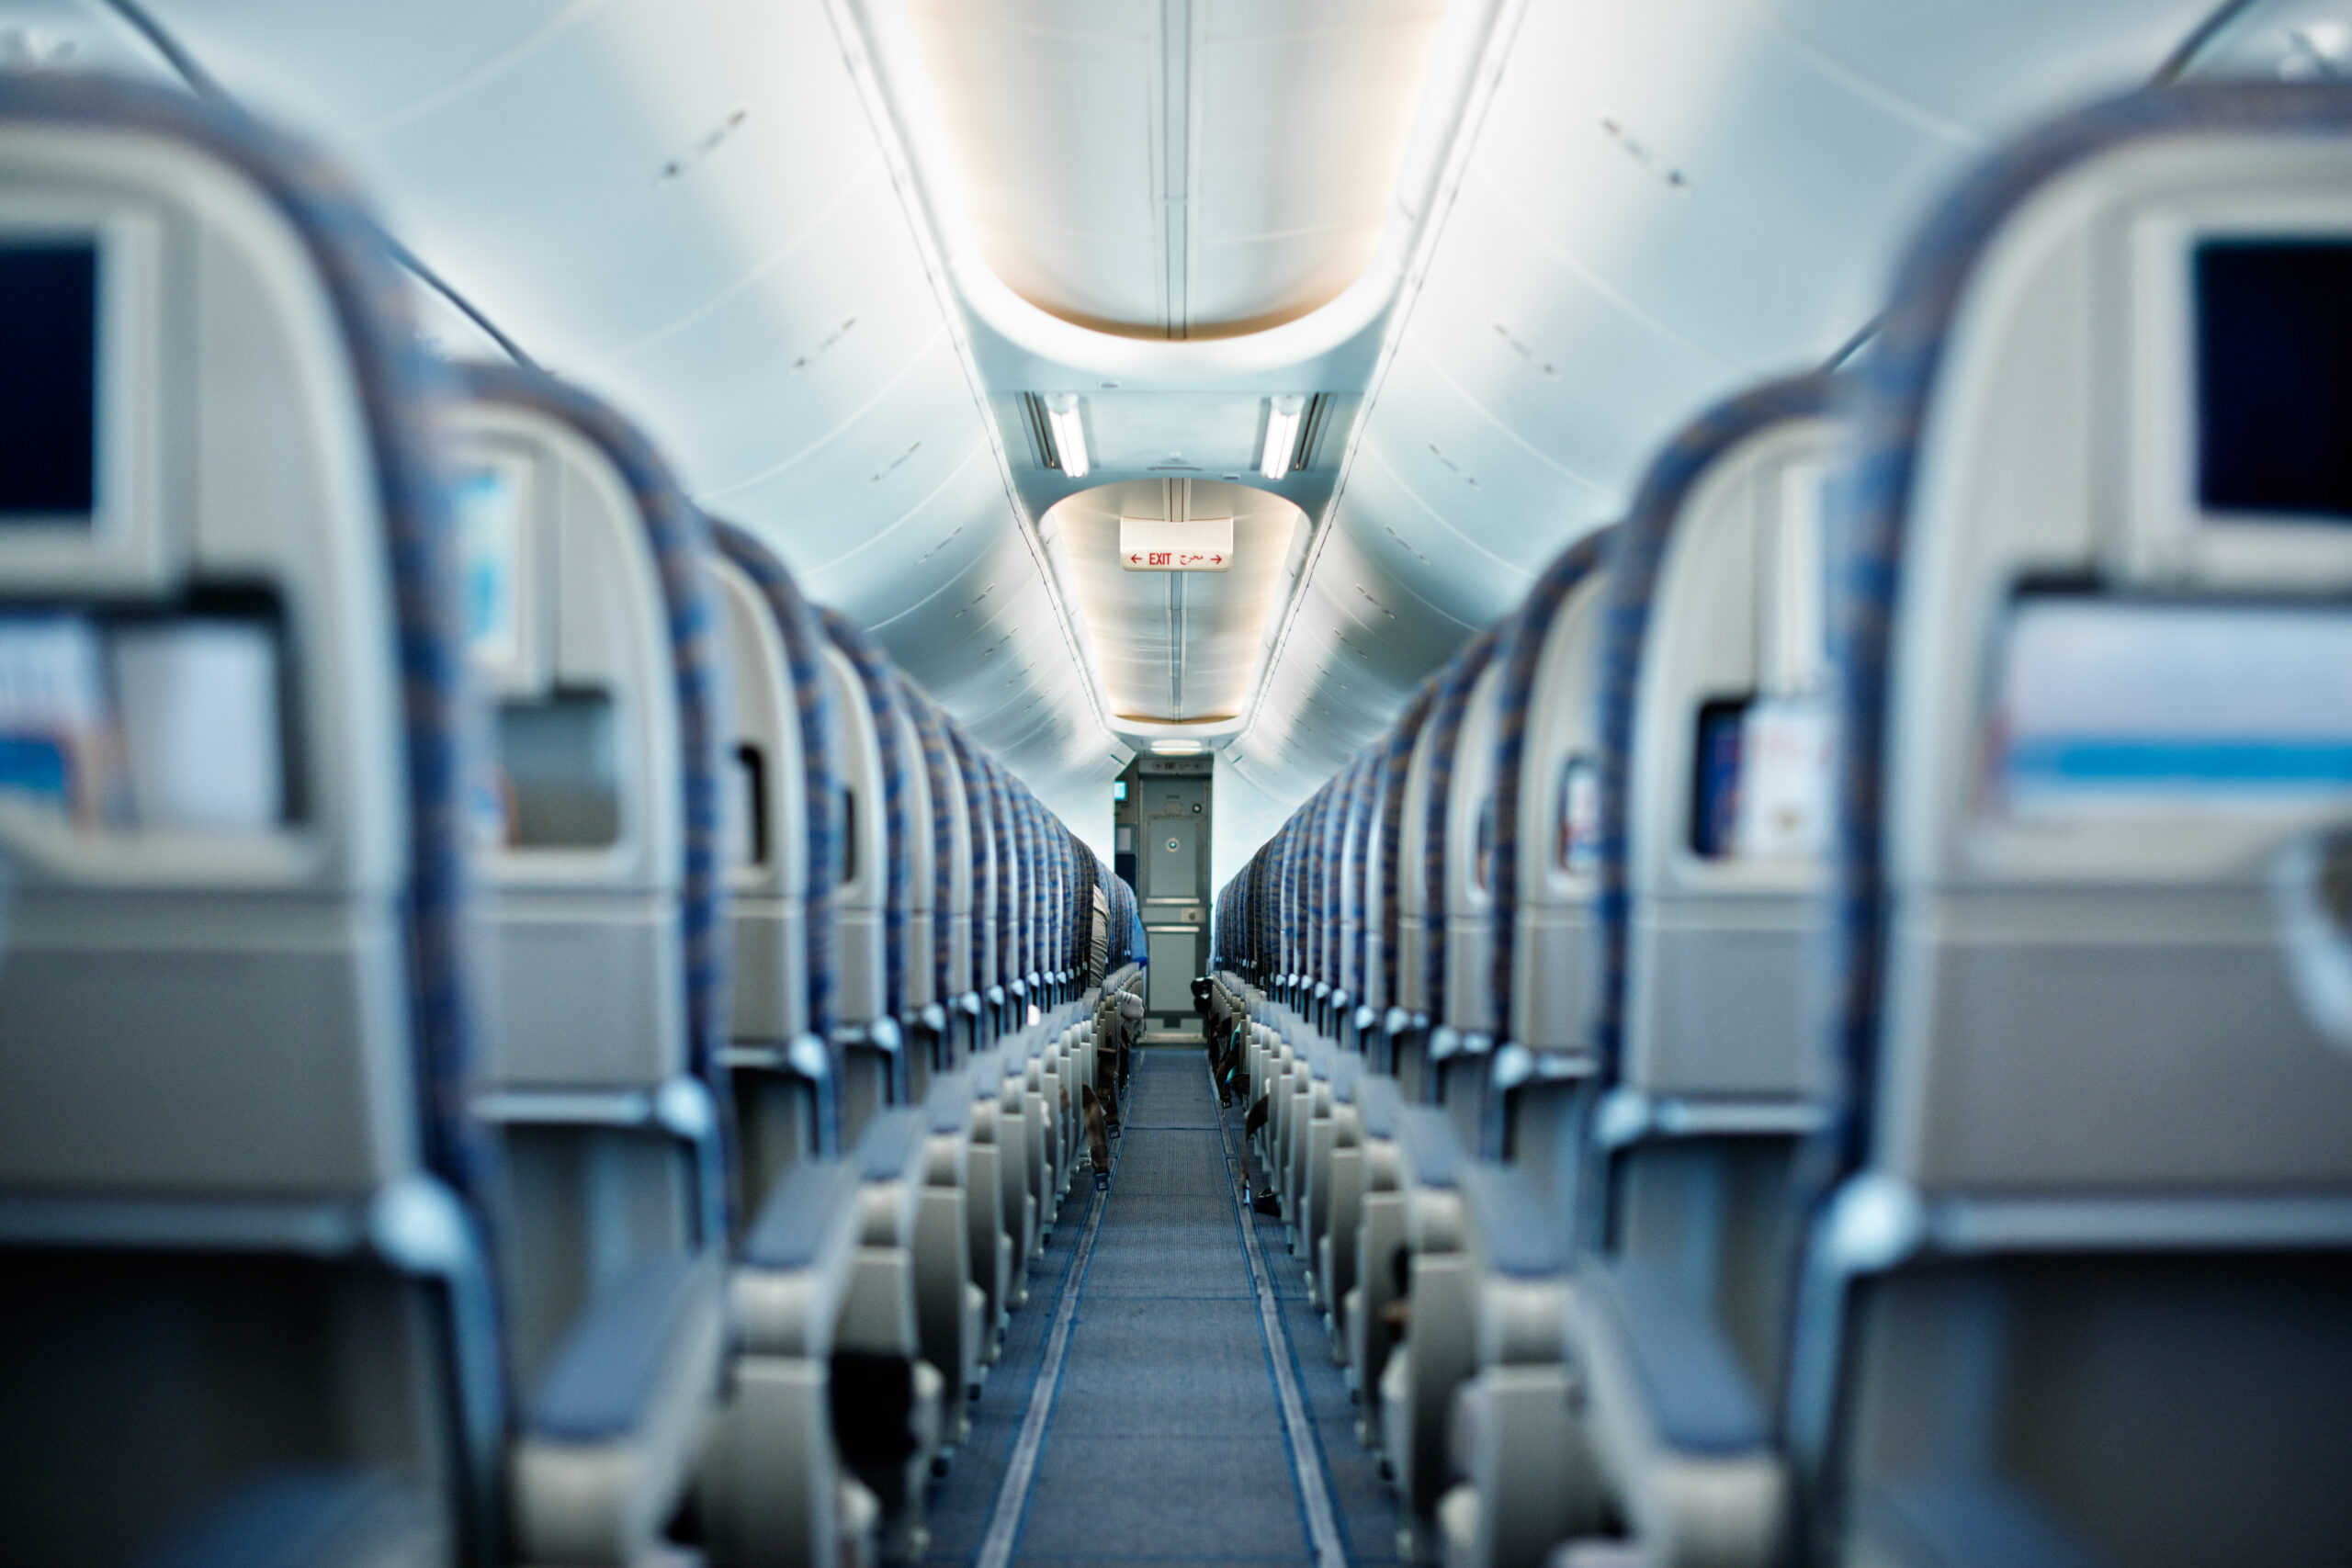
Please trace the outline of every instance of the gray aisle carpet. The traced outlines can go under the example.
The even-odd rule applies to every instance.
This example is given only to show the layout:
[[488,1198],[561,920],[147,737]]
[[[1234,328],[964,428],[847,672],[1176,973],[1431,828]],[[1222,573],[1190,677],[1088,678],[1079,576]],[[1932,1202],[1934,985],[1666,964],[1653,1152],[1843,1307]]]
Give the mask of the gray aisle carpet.
[[[1396,1508],[1354,1434],[1355,1412],[1299,1263],[1287,1255],[1281,1221],[1250,1216],[1279,1313],[1279,1338],[1270,1346],[1237,1211],[1227,1151],[1240,1154],[1239,1109],[1219,1115],[1198,1045],[1139,1052],[1115,1178],[1083,1274],[1070,1277],[1095,1196],[1083,1172],[1059,1212],[1050,1247],[1030,1275],[1030,1304],[1014,1314],[1005,1350],[975,1409],[972,1434],[932,1500],[929,1565],[968,1564],[980,1559],[993,1523],[1012,1563],[1316,1563],[1314,1492],[1326,1502],[1327,1539],[1350,1563],[1396,1562]],[[1028,1416],[1065,1291],[1076,1291],[1075,1310],[1025,1498],[1002,1498],[1010,1517],[998,1520],[1003,1480]],[[1308,1487],[1302,1489],[1282,1404],[1276,1356],[1289,1371],[1307,1433]]]

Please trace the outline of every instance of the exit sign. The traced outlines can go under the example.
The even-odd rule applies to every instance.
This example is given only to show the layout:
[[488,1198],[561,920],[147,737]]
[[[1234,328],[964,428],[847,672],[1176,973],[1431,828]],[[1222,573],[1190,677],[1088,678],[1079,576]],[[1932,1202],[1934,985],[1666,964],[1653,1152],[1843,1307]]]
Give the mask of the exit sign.
[[1178,521],[1125,517],[1120,518],[1120,564],[1128,571],[1225,571],[1230,569],[1233,551],[1233,518]]

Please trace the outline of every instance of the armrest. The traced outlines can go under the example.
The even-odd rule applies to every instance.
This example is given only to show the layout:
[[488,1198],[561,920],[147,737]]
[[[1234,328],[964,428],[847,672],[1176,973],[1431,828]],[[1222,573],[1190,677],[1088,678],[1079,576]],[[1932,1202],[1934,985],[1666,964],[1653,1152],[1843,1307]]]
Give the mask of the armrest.
[[1786,1472],[1755,1391],[1716,1324],[1661,1268],[1639,1260],[1610,1259],[1591,1263],[1579,1276],[1578,1298],[1593,1442],[1643,1544],[1659,1568],[1679,1563],[1734,1564],[1776,1562],[1786,1526]]
[[752,1354],[820,1357],[830,1354],[832,1325],[847,1285],[857,1217],[858,1173],[840,1161],[804,1161],[776,1184],[747,1237],[730,1280],[730,1303],[742,1348]]
[[1478,1161],[1465,1165],[1461,1178],[1467,1200],[1474,1245],[1487,1269],[1509,1279],[1532,1280],[1558,1278],[1566,1270],[1567,1256],[1558,1226],[1532,1179],[1520,1168]]
[[1912,1568],[1961,1568],[1964,1565],[1997,1562],[2007,1568],[2092,1568],[2096,1559],[2064,1536],[2028,1495],[1996,1478],[1976,1474],[1927,1477],[1873,1490],[1861,1509],[1860,1532],[1872,1549],[1869,1560]]
[[218,1506],[149,1563],[149,1568],[354,1568],[439,1562],[447,1547],[416,1498],[377,1475],[327,1469],[275,1472],[250,1482]]
[[1433,1106],[1414,1105],[1403,1107],[1397,1118],[1398,1139],[1405,1151],[1410,1178],[1418,1187],[1440,1190],[1454,1188],[1467,1156],[1452,1119],[1445,1111]]
[[532,1398],[512,1461],[514,1535],[525,1557],[580,1563],[624,1562],[651,1546],[682,1495],[715,1401],[722,1341],[720,1259],[671,1254],[646,1259],[601,1293],[558,1351]]

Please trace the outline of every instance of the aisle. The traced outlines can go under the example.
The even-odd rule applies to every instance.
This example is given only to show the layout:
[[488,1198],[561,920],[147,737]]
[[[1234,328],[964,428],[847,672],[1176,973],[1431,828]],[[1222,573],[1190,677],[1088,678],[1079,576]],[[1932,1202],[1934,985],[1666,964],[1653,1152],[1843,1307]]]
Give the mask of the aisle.
[[[1333,1564],[1395,1561],[1395,1509],[1353,1435],[1354,1414],[1299,1266],[1284,1253],[1281,1222],[1250,1216],[1273,1310],[1262,1311],[1228,1170],[1227,1146],[1238,1156],[1239,1113],[1227,1113],[1223,1133],[1199,1048],[1141,1051],[1115,1179],[1090,1243],[1086,1226],[1094,1195],[1082,1179],[1062,1208],[1047,1254],[1031,1275],[1031,1294],[975,1413],[973,1435],[933,1501],[930,1563],[1223,1562]],[[1057,1348],[1056,1317],[1068,1321]]]

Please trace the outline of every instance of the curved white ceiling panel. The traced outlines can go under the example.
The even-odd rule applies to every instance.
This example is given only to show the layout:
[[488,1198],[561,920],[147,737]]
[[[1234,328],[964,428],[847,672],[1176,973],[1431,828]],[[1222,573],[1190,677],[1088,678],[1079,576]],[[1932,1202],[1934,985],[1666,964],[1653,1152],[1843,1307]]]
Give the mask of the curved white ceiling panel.
[[1568,514],[1606,515],[1621,507],[1629,481],[1625,458],[1709,391],[1738,378],[1735,362],[1699,347],[1603,288],[1531,225],[1484,169],[1474,167],[1461,189],[1383,396],[1384,404],[1408,381],[1436,375],[1458,396],[1474,388],[1476,406],[1563,476],[1562,510]]
[[[1001,476],[984,442],[972,443],[956,467],[910,513],[859,530],[834,532],[821,514],[789,516],[781,525],[758,525],[792,548],[794,558],[810,563],[798,572],[808,591],[870,626],[885,623],[933,598],[955,578],[960,567],[993,542],[1001,547],[1012,529]],[[996,526],[973,525],[981,518]]]
[[[970,466],[975,455],[998,479],[993,495],[1001,512],[1007,501],[986,432],[969,418],[970,386],[952,345],[943,334],[872,402],[820,443],[797,454],[793,460],[739,485],[707,487],[701,496],[711,507],[767,520],[791,544],[792,558],[812,570],[849,553],[904,519],[925,510],[952,478]],[[940,542],[925,541],[918,554]]]
[[[885,205],[863,200],[838,208],[815,237],[823,243],[796,247],[789,265],[765,271],[761,287],[737,290],[680,327],[622,354],[594,360],[591,371],[601,382],[640,389],[648,401],[691,412],[682,423],[683,463],[714,496],[724,498],[823,453],[926,360],[954,359],[953,346],[899,217]],[[954,381],[964,397],[963,427],[977,430],[967,382],[956,366]]]
[[1927,113],[1995,137],[2011,134],[2066,104],[2131,88],[2145,80],[2216,6],[2215,0],[1939,0],[1890,6],[1885,0],[1761,0],[1762,6],[1823,55]]
[[[1528,6],[1509,47],[1508,62],[1350,453],[1339,501],[1251,721],[1234,744],[1269,807],[1301,797],[1329,773],[1323,737],[1355,726],[1374,730],[1468,628],[1508,610],[1553,554],[1618,511],[1655,449],[1695,412],[1753,379],[1821,363],[1874,315],[1893,261],[1923,213],[1995,134],[2146,77],[2209,9],[2202,0],[1597,0]],[[1322,657],[1339,636],[1366,640],[1354,667],[1381,699],[1369,702]]]
[[[989,424],[875,124],[825,6],[811,0],[712,0],[686,10],[664,0],[332,6],[291,0],[160,0],[162,20],[236,96],[324,140],[373,186],[395,232],[536,357],[601,392],[646,423],[702,501],[772,540],[811,592],[882,632],[912,675],[944,699],[1044,796],[1091,791],[1115,770],[1111,741],[1098,728],[1091,674],[1074,655],[1044,562],[1022,531]],[[932,635],[933,614],[967,635],[945,640]]]
[[1540,89],[1526,90],[1537,73],[1515,70],[1498,95],[1478,145],[1477,164],[1538,231],[1600,286],[1694,345],[1750,368],[1826,354],[1875,311],[1889,258],[1916,209],[1980,142],[1973,135],[1925,116],[1802,47],[1747,0],[1646,0],[1610,6],[1605,22],[1585,7],[1533,6],[1514,51],[1514,65],[1544,60]]
[[[1148,725],[1215,721],[1238,717],[1249,702],[1261,655],[1290,581],[1285,572],[1307,524],[1301,511],[1288,501],[1254,487],[1200,479],[1130,480],[1080,491],[1054,505],[1041,524],[1040,534],[1058,552],[1114,718]],[[1230,522],[1230,550],[1223,570],[1133,570],[1121,558],[1122,519],[1163,520],[1169,517]]]
[[949,150],[964,218],[989,266],[1016,295],[1065,320],[1110,332],[1175,337],[1230,335],[1296,318],[1337,297],[1363,272],[1378,249],[1437,42],[1444,0],[906,0],[929,98]]

